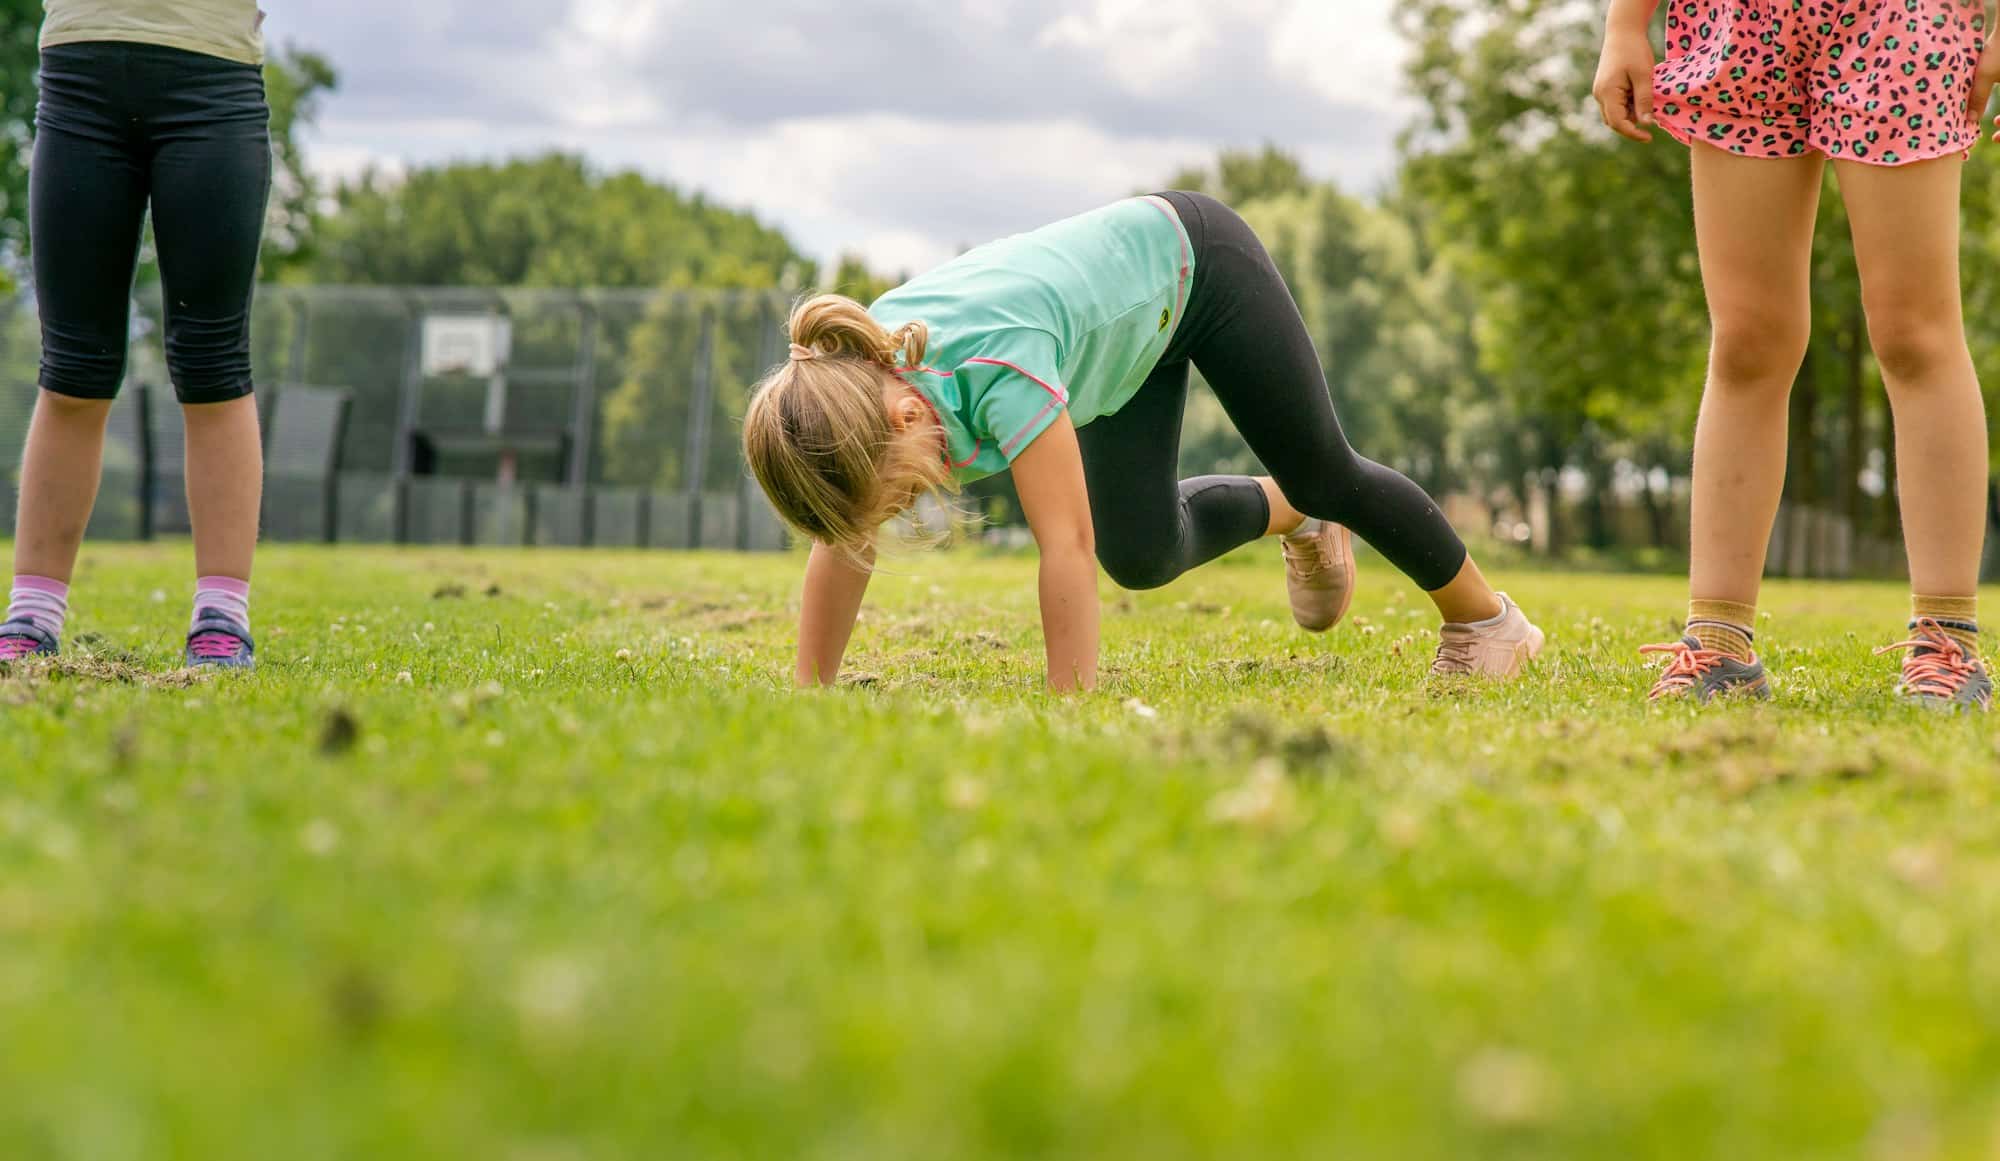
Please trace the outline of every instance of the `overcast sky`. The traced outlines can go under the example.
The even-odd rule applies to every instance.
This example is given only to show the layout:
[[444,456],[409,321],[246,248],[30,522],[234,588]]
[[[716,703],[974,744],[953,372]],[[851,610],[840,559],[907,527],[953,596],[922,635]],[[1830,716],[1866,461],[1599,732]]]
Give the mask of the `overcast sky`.
[[1398,114],[1399,47],[1388,24],[1388,0],[341,0],[268,0],[271,39],[311,47],[332,57],[344,80],[310,146],[318,169],[348,175],[368,165],[501,156],[556,147],[582,152],[603,167],[632,167],[756,212],[817,257],[858,250],[881,269],[919,269],[959,249],[1161,183],[1180,165],[1208,160],[1222,146],[1278,141],[1351,190],[1369,190],[1386,174]]

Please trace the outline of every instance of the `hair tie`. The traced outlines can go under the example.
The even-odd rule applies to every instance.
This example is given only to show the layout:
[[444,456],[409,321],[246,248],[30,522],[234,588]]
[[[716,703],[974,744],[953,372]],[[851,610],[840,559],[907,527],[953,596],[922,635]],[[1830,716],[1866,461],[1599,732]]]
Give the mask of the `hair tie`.
[[794,342],[790,348],[790,358],[794,361],[809,361],[819,358],[821,353],[817,350]]

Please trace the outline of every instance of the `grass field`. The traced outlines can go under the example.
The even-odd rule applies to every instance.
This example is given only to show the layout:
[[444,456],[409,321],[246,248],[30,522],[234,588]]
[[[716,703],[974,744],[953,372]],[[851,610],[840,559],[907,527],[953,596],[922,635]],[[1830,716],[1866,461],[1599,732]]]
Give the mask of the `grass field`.
[[0,1158],[1019,1158],[1989,1158],[2000,1154],[2000,846],[1995,724],[1923,717],[1889,703],[1894,661],[1868,655],[1899,630],[1905,599],[1891,586],[1774,586],[1766,627],[1782,703],[1712,712],[1645,708],[1638,644],[1671,638],[1683,586],[1672,580],[1518,573],[1501,578],[1553,637],[1544,665],[1522,685],[1436,694],[1421,682],[1432,627],[1377,564],[1349,625],[1323,639],[1292,630],[1271,555],[1231,560],[1160,594],[1106,594],[1106,691],[1080,700],[1043,694],[1031,560],[942,554],[899,561],[864,615],[850,688],[814,696],[784,690],[798,559],[277,548],[261,564],[261,675],[192,685],[174,671],[189,559],[173,546],[87,549],[72,658],[0,677]]

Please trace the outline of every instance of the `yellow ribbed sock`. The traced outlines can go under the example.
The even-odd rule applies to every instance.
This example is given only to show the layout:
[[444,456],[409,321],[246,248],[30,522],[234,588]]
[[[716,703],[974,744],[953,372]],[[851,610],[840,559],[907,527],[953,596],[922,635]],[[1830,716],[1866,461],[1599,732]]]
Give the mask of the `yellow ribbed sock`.
[[1918,595],[1913,597],[1913,618],[1917,620],[1929,619],[1938,621],[1946,633],[1965,647],[1974,658],[1981,656],[1977,614],[1978,597],[1935,597]]
[[1733,602],[1714,600],[1692,600],[1689,607],[1687,633],[1698,640],[1704,649],[1719,652],[1747,663],[1754,659],[1754,627],[1756,616],[1756,606]]

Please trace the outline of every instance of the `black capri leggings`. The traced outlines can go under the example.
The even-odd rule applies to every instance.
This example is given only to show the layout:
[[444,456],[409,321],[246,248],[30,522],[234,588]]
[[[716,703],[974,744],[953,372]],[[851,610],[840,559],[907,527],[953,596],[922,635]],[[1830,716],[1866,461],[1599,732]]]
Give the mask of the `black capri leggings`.
[[92,42],[52,47],[43,52],[30,197],[31,247],[43,338],[41,385],[53,393],[85,399],[113,399],[125,371],[131,297],[146,210],[151,205],[165,307],[164,351],[177,395],[183,403],[220,403],[252,392],[249,319],[272,170],[268,111],[261,69],[211,56],[145,44]]
[[1263,489],[1248,477],[1208,477],[1178,481],[1178,458],[1191,363],[1200,369],[1240,433],[1294,506],[1311,516],[1347,526],[1428,592],[1446,587],[1464,567],[1468,550],[1432,499],[1407,477],[1357,455],[1342,433],[1313,342],[1289,290],[1263,245],[1242,218],[1216,199],[1199,194],[1167,193],[1191,237],[1196,257],[1194,283],[1182,322],[1162,361],[1129,403],[1079,430],[1100,561],[1113,580],[1130,589],[1159,588],[1197,566],[1266,535],[1271,514]]

